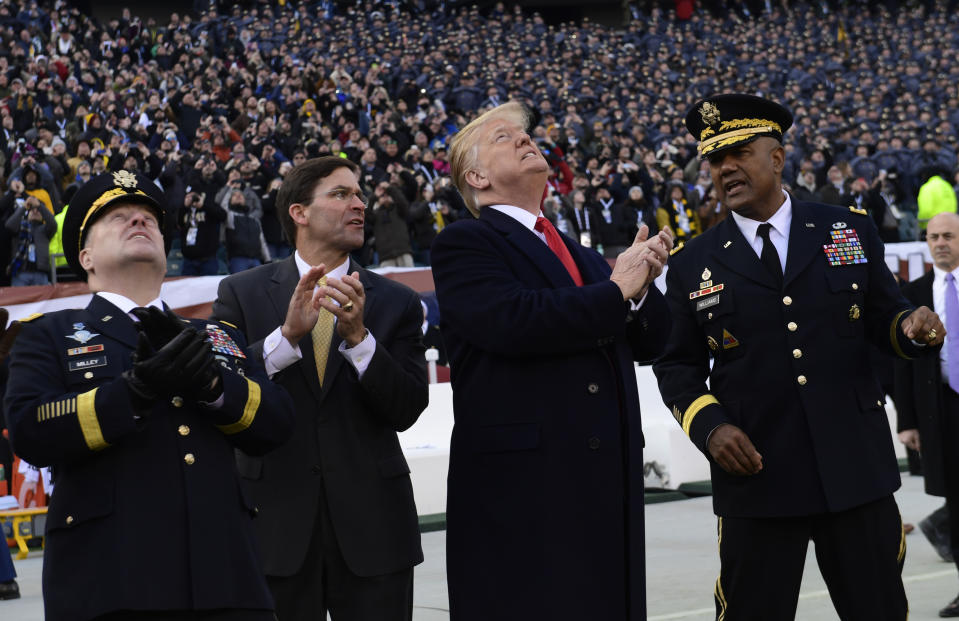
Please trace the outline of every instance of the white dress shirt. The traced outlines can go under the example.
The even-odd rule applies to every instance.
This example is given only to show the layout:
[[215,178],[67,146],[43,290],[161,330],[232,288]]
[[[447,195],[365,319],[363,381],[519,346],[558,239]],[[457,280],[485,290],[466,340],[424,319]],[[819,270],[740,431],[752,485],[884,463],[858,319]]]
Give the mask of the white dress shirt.
[[[770,233],[770,239],[777,251],[784,275],[787,258],[788,242],[791,224],[791,216],[792,210],[791,199],[787,192],[783,192],[784,201],[776,213],[766,221],[772,226]],[[764,241],[758,234],[758,227],[763,223],[740,215],[734,211],[731,211],[734,221],[747,241],[760,258]]]
[[[264,340],[263,355],[265,370],[270,377],[294,363],[302,359],[302,353],[298,344],[292,344],[283,337],[281,331],[282,325],[273,330]],[[338,350],[356,370],[358,377],[362,377],[369,365],[376,348],[376,341],[368,329],[364,339],[354,347],[347,347],[345,340],[339,344]],[[326,277],[341,279],[348,273],[349,257],[342,263],[326,273]],[[294,257],[300,279],[308,272],[311,267],[296,250]]]
[[[120,309],[129,316],[136,322],[140,320],[130,312],[135,308],[141,307],[140,305],[120,294],[109,292],[97,292],[96,295],[98,295]],[[162,299],[158,297],[145,306],[148,307],[154,307],[160,310],[164,310]]]

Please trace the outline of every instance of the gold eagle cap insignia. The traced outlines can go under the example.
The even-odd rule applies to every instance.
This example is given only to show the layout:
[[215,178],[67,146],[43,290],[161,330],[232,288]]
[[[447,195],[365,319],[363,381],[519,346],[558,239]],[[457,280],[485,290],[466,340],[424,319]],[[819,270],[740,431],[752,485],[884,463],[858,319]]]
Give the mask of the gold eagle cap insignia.
[[136,188],[138,184],[136,176],[131,172],[127,170],[121,170],[113,173],[114,181],[116,185],[126,188]]
[[711,126],[720,122],[721,118],[720,112],[717,106],[711,102],[706,101],[699,110],[703,121],[707,126]]

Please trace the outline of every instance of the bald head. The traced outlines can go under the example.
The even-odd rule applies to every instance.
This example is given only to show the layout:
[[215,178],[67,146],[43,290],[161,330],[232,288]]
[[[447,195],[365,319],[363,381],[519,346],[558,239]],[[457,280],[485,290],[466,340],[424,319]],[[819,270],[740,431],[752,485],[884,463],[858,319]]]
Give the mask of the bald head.
[[929,220],[927,227],[927,243],[935,265],[945,271],[952,271],[959,267],[959,216],[955,213],[939,213]]

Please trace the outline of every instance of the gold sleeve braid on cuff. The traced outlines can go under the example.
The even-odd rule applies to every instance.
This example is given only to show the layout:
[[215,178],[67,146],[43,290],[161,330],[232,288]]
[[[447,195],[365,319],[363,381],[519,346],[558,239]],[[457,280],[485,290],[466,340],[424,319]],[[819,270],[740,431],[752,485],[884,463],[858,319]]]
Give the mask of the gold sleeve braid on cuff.
[[909,360],[913,358],[904,353],[899,343],[898,336],[898,329],[900,318],[905,314],[911,311],[908,310],[904,310],[897,314],[890,324],[890,338],[893,349],[898,356],[904,359]]
[[105,440],[102,431],[97,415],[95,405],[96,393],[98,389],[96,389],[77,395],[76,402],[78,420],[84,440],[91,451],[97,451],[102,450],[110,446]]
[[245,377],[248,387],[248,398],[242,416],[237,422],[227,425],[219,425],[218,429],[225,434],[230,435],[238,433],[245,430],[250,427],[257,413],[261,400],[261,390],[259,384]]
[[693,401],[682,416],[682,427],[687,436],[689,436],[692,423],[695,417],[702,409],[711,404],[719,404],[718,400],[711,394],[704,394]]

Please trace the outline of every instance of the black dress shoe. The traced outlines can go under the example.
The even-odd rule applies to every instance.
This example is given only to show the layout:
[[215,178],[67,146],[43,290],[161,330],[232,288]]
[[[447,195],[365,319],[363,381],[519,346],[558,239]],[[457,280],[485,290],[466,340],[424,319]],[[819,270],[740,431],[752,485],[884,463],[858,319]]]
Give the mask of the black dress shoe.
[[19,586],[15,580],[11,580],[8,582],[0,583],[0,600],[10,600],[20,598]]
[[927,517],[918,523],[919,528],[941,558],[947,562],[953,562],[953,556],[950,544],[950,537],[948,532],[944,532],[940,529],[936,528],[932,520]]
[[955,617],[959,617],[959,596],[958,596],[944,608],[939,611],[939,617],[946,618]]

